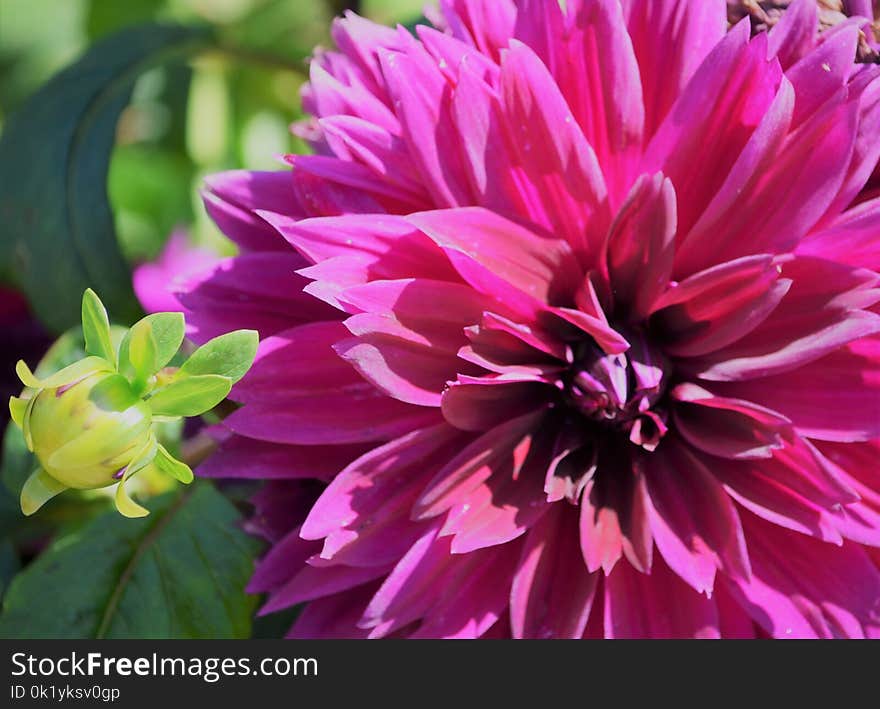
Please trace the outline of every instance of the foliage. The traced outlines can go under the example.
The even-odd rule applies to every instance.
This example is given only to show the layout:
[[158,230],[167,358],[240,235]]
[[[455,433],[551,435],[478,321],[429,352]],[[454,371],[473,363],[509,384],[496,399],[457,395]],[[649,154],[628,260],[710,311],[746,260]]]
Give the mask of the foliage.
[[[205,215],[198,196],[205,174],[231,168],[281,169],[276,155],[306,149],[288,130],[301,116],[298,93],[307,76],[307,58],[316,45],[328,46],[331,16],[352,7],[379,21],[410,23],[421,11],[423,0],[211,0],[0,0],[0,218],[0,282],[24,291],[37,318],[60,337],[33,373],[42,379],[91,354],[108,360],[120,352],[119,369],[132,386],[149,386],[141,374],[161,366],[178,337],[174,323],[153,318],[122,341],[127,328],[142,315],[130,289],[132,266],[156,256],[172,230],[185,226],[193,243],[231,254],[232,247]],[[139,475],[131,484],[153,514],[137,521],[118,518],[106,490],[75,490],[50,500],[36,516],[23,517],[17,503],[22,487],[37,463],[18,427],[9,425],[3,436],[0,466],[0,637],[248,637],[256,599],[243,592],[258,547],[238,529],[250,490],[239,485],[178,487],[165,475]],[[153,404],[170,416],[188,415],[206,402],[193,402],[193,381],[204,386],[195,398],[225,396],[229,384],[244,373],[227,356],[242,343],[227,338],[196,351]],[[171,462],[188,448],[180,421],[155,424],[167,472],[186,479],[186,469]],[[101,311],[87,305],[85,331],[79,325],[79,296],[89,286],[105,296],[113,324],[108,337]],[[261,619],[252,633],[259,637],[281,636],[292,617],[279,614]]]

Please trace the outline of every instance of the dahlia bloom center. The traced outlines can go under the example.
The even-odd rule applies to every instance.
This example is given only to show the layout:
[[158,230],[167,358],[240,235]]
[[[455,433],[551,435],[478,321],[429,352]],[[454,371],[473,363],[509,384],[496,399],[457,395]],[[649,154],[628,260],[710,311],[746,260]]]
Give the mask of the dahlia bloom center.
[[667,430],[665,413],[660,406],[669,376],[669,365],[663,361],[662,356],[653,352],[642,336],[639,349],[632,348],[625,353],[607,354],[594,343],[582,344],[574,350],[572,364],[567,375],[563,380],[564,402],[585,417],[593,426],[594,435],[604,435],[610,432],[624,432],[634,444],[653,452]]
[[202,474],[268,478],[254,523],[274,544],[250,588],[271,593],[266,612],[307,601],[293,636],[447,637],[860,636],[880,634],[880,484],[875,463],[880,446],[879,201],[869,185],[880,158],[880,67],[855,62],[862,39],[874,47],[868,2],[846,3],[852,16],[819,34],[820,8],[814,0],[792,2],[760,33],[747,18],[729,28],[723,0],[442,0],[432,27],[393,31],[349,15],[333,27],[338,49],[317,54],[303,99],[313,119],[298,127],[315,154],[290,156],[291,173],[229,173],[210,180],[207,209],[243,251],[188,287],[181,299],[202,339],[234,326],[257,328],[263,337],[257,363],[232,394],[243,405],[224,420],[225,438]]

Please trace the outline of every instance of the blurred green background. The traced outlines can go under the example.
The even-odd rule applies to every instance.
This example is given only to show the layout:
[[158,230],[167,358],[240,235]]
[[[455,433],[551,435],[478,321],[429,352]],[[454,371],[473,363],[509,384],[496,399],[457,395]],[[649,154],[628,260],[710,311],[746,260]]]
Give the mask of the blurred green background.
[[[288,128],[301,117],[299,91],[308,73],[308,58],[316,46],[328,46],[331,19],[349,8],[384,24],[411,23],[420,17],[425,0],[21,0],[0,0],[0,136],[27,99],[97,42],[128,27],[156,22],[211,28],[214,47],[141,74],[116,126],[107,182],[112,218],[127,270],[158,255],[172,230],[186,228],[192,243],[230,254],[233,248],[206,216],[198,193],[205,175],[230,168],[285,169],[276,156],[305,149]],[[18,490],[36,464],[16,426],[9,426],[3,435],[0,464],[0,637],[278,637],[286,631],[295,610],[251,622],[258,600],[244,589],[262,545],[242,533],[253,485],[199,481],[187,489],[164,480],[142,479],[135,491],[154,513],[142,520],[124,520],[113,511],[107,490],[65,493],[51,501],[35,515],[24,519],[18,506]],[[11,365],[20,356],[35,364],[52,339],[44,327],[29,317],[22,296],[0,287],[0,343],[0,392],[18,392]],[[80,330],[72,328],[51,349],[41,364],[52,372],[83,356]],[[181,425],[169,425],[160,433],[164,444],[177,454],[184,436]],[[98,160],[97,171],[85,197],[100,193],[103,166]],[[28,174],[28,166],[7,158],[6,175]],[[53,293],[79,301],[59,275]],[[0,229],[16,238],[32,238],[26,227],[16,235],[5,217]],[[55,252],[63,261],[70,243],[59,240]],[[59,263],[47,264],[46,277],[58,276]],[[49,191],[37,208],[58,195]],[[31,135],[40,147],[44,134]],[[52,152],[47,169],[56,169]]]
[[300,116],[298,91],[307,74],[307,59],[315,46],[328,44],[331,18],[349,8],[383,23],[408,22],[419,16],[425,0],[365,0],[356,3],[337,0],[0,0],[0,123],[56,71],[68,64],[98,39],[131,25],[152,21],[211,25],[225,42],[241,50],[241,56],[208,52],[189,62],[152,70],[138,80],[131,103],[121,116],[109,177],[109,195],[124,256],[132,263],[155,257],[173,227],[190,226],[193,241],[224,251],[229,248],[205,215],[197,195],[203,175],[229,168],[283,169],[275,156],[303,149],[287,127]]

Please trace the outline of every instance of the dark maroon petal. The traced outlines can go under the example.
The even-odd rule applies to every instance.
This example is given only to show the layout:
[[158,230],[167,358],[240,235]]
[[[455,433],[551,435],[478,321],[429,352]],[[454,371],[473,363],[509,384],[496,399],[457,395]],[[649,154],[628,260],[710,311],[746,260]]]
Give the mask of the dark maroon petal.
[[773,451],[783,446],[783,435],[791,430],[791,421],[774,411],[747,401],[716,396],[701,387],[691,384],[678,385],[670,394],[675,403],[672,409],[675,429],[692,446],[715,456],[738,459],[751,458],[770,458]]
[[514,372],[510,375],[497,375],[493,378],[478,379],[461,376],[444,391],[441,401],[441,407],[444,418],[455,427],[470,431],[486,431],[514,417],[545,409],[556,390],[554,386],[532,375]]

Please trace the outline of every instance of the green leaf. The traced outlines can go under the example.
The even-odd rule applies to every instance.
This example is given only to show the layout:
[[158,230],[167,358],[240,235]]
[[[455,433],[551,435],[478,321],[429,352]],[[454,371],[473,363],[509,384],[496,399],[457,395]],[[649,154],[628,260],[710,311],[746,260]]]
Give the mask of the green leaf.
[[104,411],[123,412],[138,402],[139,398],[134,393],[127,379],[119,374],[111,374],[96,384],[89,393],[89,399]]
[[85,347],[88,354],[103,358],[112,365],[116,363],[116,354],[111,341],[110,326],[109,319],[105,307],[93,290],[89,288],[83,293],[81,313],[83,333],[85,342]]
[[176,459],[160,444],[155,457],[152,462],[160,470],[173,477],[184,484],[188,484],[192,482],[194,478],[191,468],[185,463]]
[[137,381],[144,381],[170,362],[182,343],[185,332],[185,321],[182,313],[156,313],[143,318],[134,325],[122,340],[119,350],[119,371]]
[[257,544],[238,529],[239,516],[234,507],[208,483],[201,483],[180,496],[164,495],[149,502],[150,516],[138,519],[126,519],[113,512],[102,515],[72,535],[59,539],[15,578],[7,591],[0,616],[0,638],[248,638],[256,599],[243,591],[253,568]]
[[33,470],[38,464],[34,455],[28,448],[22,431],[10,422],[7,426],[3,436],[0,476],[7,491],[13,495],[17,505],[20,492],[25,482]]
[[252,365],[259,342],[258,332],[251,330],[238,330],[214,338],[199,348],[182,366],[179,372],[180,376],[216,374],[231,379],[233,384],[242,378]]
[[135,324],[123,341],[124,353],[120,359],[124,364],[126,374],[130,374],[134,382],[143,383],[159,369],[157,346],[150,324],[144,319]]
[[157,390],[147,401],[154,415],[165,416],[196,416],[209,410],[225,399],[231,388],[231,380],[225,377],[216,375],[200,375],[177,380]]
[[20,569],[20,562],[14,546],[11,540],[7,539],[3,539],[0,543],[0,598],[1,600],[9,583],[14,576]]
[[165,61],[184,56],[205,44],[206,30],[178,26],[146,25],[130,28],[96,43],[81,59],[55,76],[9,119],[0,138],[0,209],[4,227],[0,232],[0,275],[17,283],[26,293],[36,313],[52,330],[60,331],[79,321],[78,294],[91,285],[103,294],[115,319],[130,323],[140,311],[132,290],[127,266],[120,254],[106,192],[107,170],[118,118],[128,102],[134,80],[147,69]]

